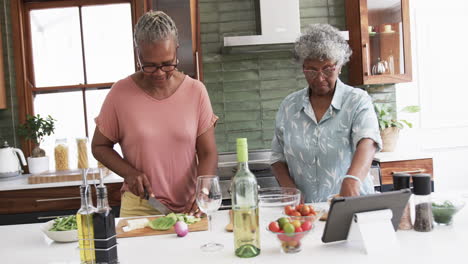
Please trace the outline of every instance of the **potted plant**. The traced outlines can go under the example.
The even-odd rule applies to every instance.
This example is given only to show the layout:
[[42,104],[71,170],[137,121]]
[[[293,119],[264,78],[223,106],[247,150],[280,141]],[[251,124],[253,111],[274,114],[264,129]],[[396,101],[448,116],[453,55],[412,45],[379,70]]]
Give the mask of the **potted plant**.
[[28,157],[28,162],[29,172],[32,174],[38,174],[49,170],[49,159],[44,150],[40,147],[40,143],[43,142],[44,137],[51,135],[54,131],[55,127],[54,125],[56,120],[49,115],[45,119],[38,114],[34,116],[28,115],[24,124],[20,124],[18,128],[18,132],[19,136],[23,137],[27,140],[31,140],[34,144],[34,149],[32,150],[31,157]]
[[[394,151],[399,134],[400,129],[402,129],[405,125],[412,129],[412,123],[405,120],[398,120],[394,118],[395,114],[396,114],[390,106],[384,105],[374,104],[375,111],[376,111],[379,124],[380,133],[383,143],[383,147],[382,152],[389,152]],[[415,113],[420,111],[420,107],[415,105],[407,106],[398,112]]]

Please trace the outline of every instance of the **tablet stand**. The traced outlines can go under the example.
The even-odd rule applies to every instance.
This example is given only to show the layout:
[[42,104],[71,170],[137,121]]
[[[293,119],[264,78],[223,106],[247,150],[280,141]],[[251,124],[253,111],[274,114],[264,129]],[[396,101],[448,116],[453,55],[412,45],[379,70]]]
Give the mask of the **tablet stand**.
[[391,220],[392,216],[392,211],[388,208],[383,210],[379,210],[360,213],[355,213],[353,217],[347,239],[348,243],[360,243],[366,253],[370,254],[396,252],[395,250],[399,250],[399,246]]

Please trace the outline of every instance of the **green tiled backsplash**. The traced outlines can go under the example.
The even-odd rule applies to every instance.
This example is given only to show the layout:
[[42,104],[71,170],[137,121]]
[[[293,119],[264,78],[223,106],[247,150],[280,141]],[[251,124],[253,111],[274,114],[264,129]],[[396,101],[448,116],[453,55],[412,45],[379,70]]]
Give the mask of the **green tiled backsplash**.
[[[256,33],[257,22],[253,10],[255,0],[238,0],[234,1],[220,0],[206,0],[200,2],[201,32],[203,59],[204,81],[207,87],[215,113],[220,117],[216,130],[216,136],[218,151],[235,151],[235,138],[240,137],[248,137],[249,149],[267,149],[271,147],[271,141],[273,134],[276,113],[280,103],[287,95],[307,86],[301,69],[292,58],[292,44],[257,46],[233,47],[223,48],[223,37],[230,36],[251,35]],[[300,0],[301,28],[311,23],[328,23],[345,30],[345,19],[344,0]],[[373,86],[368,89],[376,100],[387,103],[394,102],[394,86]],[[341,80],[346,81],[347,70],[343,69]]]

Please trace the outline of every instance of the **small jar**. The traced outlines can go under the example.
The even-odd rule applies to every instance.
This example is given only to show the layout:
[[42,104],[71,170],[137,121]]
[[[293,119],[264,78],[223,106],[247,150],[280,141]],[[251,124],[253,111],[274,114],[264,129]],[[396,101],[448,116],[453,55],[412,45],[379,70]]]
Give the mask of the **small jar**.
[[55,144],[54,152],[55,158],[55,165],[56,171],[70,170],[69,169],[69,149],[67,144],[67,140],[66,138],[62,138],[60,139],[56,139]]
[[78,169],[82,169],[89,168],[88,155],[88,140],[85,136],[84,138],[77,138],[76,141],[77,145],[78,163],[77,165]]
[[[410,187],[410,183],[411,175],[406,173],[394,173],[393,176],[393,189],[396,190],[409,189]],[[398,229],[403,230],[409,230],[413,228],[411,217],[410,208],[410,206],[409,201],[405,207],[405,208],[401,217]]]
[[431,200],[431,174],[417,174],[412,176],[413,182],[414,201],[415,207],[415,216],[414,229],[415,231],[426,232],[432,231],[433,227],[433,220]]

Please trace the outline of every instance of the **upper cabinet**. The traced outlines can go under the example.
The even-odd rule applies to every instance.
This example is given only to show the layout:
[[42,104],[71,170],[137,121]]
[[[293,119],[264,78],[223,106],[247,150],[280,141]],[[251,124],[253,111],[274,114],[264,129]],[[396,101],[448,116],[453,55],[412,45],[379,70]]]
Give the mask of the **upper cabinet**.
[[346,0],[346,22],[349,33],[349,43],[353,51],[349,64],[349,85],[376,84],[410,82],[412,78],[411,55],[409,9],[408,0]]
[[192,77],[200,80],[202,74],[201,65],[200,42],[199,33],[198,0],[152,0],[152,10],[161,10],[170,16],[174,21],[178,29],[179,43],[179,47],[177,51],[177,56],[179,60],[178,70],[179,70]]
[[0,109],[4,109],[7,107],[6,102],[6,95],[5,76],[4,69],[3,52],[2,33],[1,28],[0,31]]

